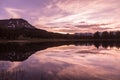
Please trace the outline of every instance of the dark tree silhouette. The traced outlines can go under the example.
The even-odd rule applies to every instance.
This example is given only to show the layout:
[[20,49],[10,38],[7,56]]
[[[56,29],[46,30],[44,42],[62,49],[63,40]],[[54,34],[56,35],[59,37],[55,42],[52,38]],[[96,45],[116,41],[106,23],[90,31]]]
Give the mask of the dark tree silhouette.
[[109,33],[106,31],[104,31],[101,36],[102,39],[109,39]]
[[100,33],[98,31],[94,33],[93,38],[96,39],[100,39]]

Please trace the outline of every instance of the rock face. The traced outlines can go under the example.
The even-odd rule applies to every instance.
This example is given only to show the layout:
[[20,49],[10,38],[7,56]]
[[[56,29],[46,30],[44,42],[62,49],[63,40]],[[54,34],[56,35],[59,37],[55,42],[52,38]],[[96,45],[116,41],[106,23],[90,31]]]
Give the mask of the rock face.
[[5,28],[29,28],[34,29],[36,27],[34,27],[25,20],[23,19],[7,19],[3,20],[0,20],[0,27]]

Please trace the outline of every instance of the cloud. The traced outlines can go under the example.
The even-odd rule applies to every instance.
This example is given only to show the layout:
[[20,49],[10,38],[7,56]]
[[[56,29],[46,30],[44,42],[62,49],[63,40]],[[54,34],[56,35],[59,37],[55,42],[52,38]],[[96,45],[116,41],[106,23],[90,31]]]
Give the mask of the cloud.
[[11,18],[20,18],[20,15],[17,13],[22,12],[24,12],[22,10],[13,8],[5,8],[5,10]]
[[[0,5],[0,18],[7,18],[8,17],[17,18],[21,17],[26,19],[34,25],[37,25],[37,28],[43,29],[51,31],[60,32],[60,31],[69,33],[79,32],[83,32],[85,31],[90,32],[94,32],[98,30],[116,30],[115,27],[117,27],[117,29],[120,29],[118,23],[120,23],[120,7],[120,1],[118,0],[32,0],[28,1],[22,0],[11,0],[13,1],[7,0],[3,0],[2,3],[2,5]],[[82,24],[79,22],[87,22],[87,24],[83,23]],[[111,24],[104,24],[102,23],[113,23]],[[7,17],[6,16],[7,14]]]
[[[72,21],[76,22],[77,20],[77,22],[83,20],[91,22],[101,22],[108,21],[108,22],[115,19],[119,12],[118,10],[120,10],[118,7],[119,7],[115,1],[113,3],[113,0],[106,1],[100,0],[93,0],[95,1],[91,0],[93,1],[89,0],[83,0],[85,1],[81,0],[77,0],[71,1],[72,0],[67,0],[64,2],[59,3],[60,7],[58,8],[63,8],[61,9],[67,12],[69,12],[72,14],[67,16],[67,17],[60,18],[55,21]],[[115,12],[116,14],[113,13]],[[77,5],[78,4],[80,5]]]
[[98,27],[102,26],[111,25],[109,24],[79,24],[81,25],[77,25],[74,27],[86,28]]

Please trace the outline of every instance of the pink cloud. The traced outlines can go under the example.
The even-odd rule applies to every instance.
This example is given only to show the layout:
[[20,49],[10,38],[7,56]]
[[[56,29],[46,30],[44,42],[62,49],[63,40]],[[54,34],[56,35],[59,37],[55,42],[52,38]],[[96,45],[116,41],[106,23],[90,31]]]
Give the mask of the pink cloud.
[[8,14],[10,18],[20,18],[20,15],[16,12],[24,12],[22,10],[13,8],[5,8],[5,10]]
[[[2,7],[7,15],[8,16],[13,18],[17,18],[22,17],[26,19],[31,22],[32,22],[33,25],[37,25],[37,28],[43,29],[51,31],[60,32],[60,31],[68,33],[80,32],[88,31],[90,32],[94,32],[98,30],[102,30],[100,31],[107,30],[115,30],[116,26],[118,30],[120,29],[118,24],[120,23],[120,7],[120,1],[118,0],[36,0],[38,1],[31,0],[28,2],[23,1],[25,0],[15,1],[10,1],[10,2],[7,0],[6,1],[2,1],[2,5],[3,4],[0,8],[1,11]],[[80,25],[80,24],[80,22],[86,22],[88,23],[86,29],[84,26],[86,25],[81,25],[82,26],[81,28],[75,27],[76,25]],[[101,24],[104,23],[113,23],[109,25],[91,25],[92,24]],[[1,15],[4,16],[2,12],[0,12]],[[17,7],[16,5],[17,3]],[[32,3],[33,5],[31,5]],[[89,23],[90,25],[88,25]],[[34,4],[33,3],[34,1]],[[7,4],[8,3],[10,4]],[[26,4],[27,3],[29,4]],[[29,14],[26,14],[27,13]],[[66,28],[67,27],[69,28]]]

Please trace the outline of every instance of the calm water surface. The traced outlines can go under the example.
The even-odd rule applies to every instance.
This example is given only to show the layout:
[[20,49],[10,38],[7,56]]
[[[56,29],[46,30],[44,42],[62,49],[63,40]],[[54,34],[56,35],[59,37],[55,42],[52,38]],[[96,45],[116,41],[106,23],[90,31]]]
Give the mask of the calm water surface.
[[[35,52],[26,59],[22,61],[14,61],[4,60],[0,60],[0,80],[120,80],[120,49],[119,49],[115,47],[109,48],[111,47],[105,48],[101,47],[97,48],[96,47],[92,45],[91,46],[87,46],[81,45],[83,46],[67,45],[63,45],[55,47],[50,47],[43,50],[39,50]],[[14,56],[14,51],[12,53]],[[10,58],[12,58],[11,55]],[[25,54],[24,52],[23,54]]]

